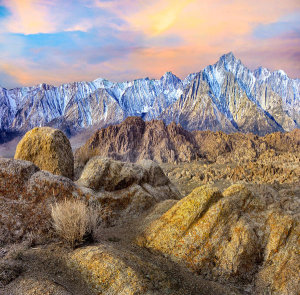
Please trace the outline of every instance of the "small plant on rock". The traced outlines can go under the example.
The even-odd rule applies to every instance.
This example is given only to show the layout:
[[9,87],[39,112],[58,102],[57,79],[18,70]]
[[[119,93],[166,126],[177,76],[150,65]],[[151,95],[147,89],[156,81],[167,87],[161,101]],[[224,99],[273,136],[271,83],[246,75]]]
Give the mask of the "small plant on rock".
[[83,242],[85,234],[88,234],[95,225],[91,225],[91,222],[95,222],[95,218],[92,220],[90,217],[90,211],[87,205],[83,200],[72,199],[68,200],[66,199],[51,206],[51,214],[53,221],[53,225],[58,235],[68,244],[73,248],[78,243]]

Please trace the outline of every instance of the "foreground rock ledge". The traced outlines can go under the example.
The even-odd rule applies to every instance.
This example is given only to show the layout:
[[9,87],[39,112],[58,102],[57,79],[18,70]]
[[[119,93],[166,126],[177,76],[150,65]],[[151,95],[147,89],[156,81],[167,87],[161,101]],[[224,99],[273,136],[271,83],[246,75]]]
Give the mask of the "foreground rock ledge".
[[156,264],[154,259],[150,260],[127,249],[119,249],[109,244],[102,243],[101,245],[87,247],[75,250],[67,259],[67,264],[69,268],[79,271],[87,284],[92,287],[96,294],[110,295],[114,294],[123,295],[134,295],[138,294],[149,295],[181,295],[185,294],[196,295],[239,295],[240,293],[234,288],[226,287],[216,283],[202,280],[195,277],[193,281],[186,282],[184,278],[179,274],[179,268],[176,269],[176,274],[171,275]]
[[51,231],[50,205],[57,201],[72,198],[79,198],[85,201],[90,205],[97,205],[102,221],[102,225],[109,225],[128,220],[142,214],[156,204],[166,199],[180,199],[180,194],[165,175],[159,166],[150,160],[141,165],[120,162],[109,159],[92,159],[85,169],[82,177],[79,182],[75,183],[68,178],[52,174],[46,171],[41,171],[36,165],[28,161],[0,158],[0,243],[13,242],[24,239],[32,233],[42,236],[48,236]]
[[62,131],[48,127],[37,127],[26,133],[16,148],[15,159],[26,160],[32,162],[42,170],[46,170],[56,175],[61,175],[73,179],[74,169],[74,160],[71,146],[69,141]]
[[284,212],[281,208],[280,203],[273,202],[269,203],[267,199],[253,195],[244,185],[233,185],[221,194],[217,189],[210,187],[201,187],[196,189],[189,195],[180,201],[159,218],[151,223],[145,231],[136,239],[139,245],[161,252],[174,260],[185,264],[194,271],[214,280],[250,283],[255,287],[255,294],[266,294],[295,295],[300,293],[299,271],[300,267],[300,233],[299,212]]

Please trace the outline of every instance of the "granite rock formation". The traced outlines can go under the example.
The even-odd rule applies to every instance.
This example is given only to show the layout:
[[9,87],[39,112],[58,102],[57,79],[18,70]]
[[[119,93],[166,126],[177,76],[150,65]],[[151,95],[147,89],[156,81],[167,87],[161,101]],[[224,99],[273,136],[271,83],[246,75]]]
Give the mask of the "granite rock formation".
[[50,206],[53,202],[70,198],[80,198],[86,201],[91,206],[98,205],[101,218],[103,224],[114,224],[120,222],[120,218],[127,219],[140,215],[157,203],[166,199],[179,199],[181,195],[164,174],[159,166],[154,163],[145,162],[143,166],[119,162],[108,159],[94,159],[87,165],[80,180],[76,183],[65,177],[52,174],[46,171],[42,171],[31,162],[27,161],[0,158],[0,243],[19,241],[28,238],[31,233],[42,238],[49,237],[53,234],[51,230]]
[[272,200],[253,194],[243,185],[233,185],[225,190],[222,195],[217,189],[210,187],[201,187],[196,189],[189,195],[181,200],[159,218],[153,221],[144,232],[137,239],[138,245],[163,253],[175,261],[184,263],[195,272],[213,280],[238,282],[252,285],[254,294],[279,294],[283,295],[298,294],[300,290],[300,282],[298,276],[300,266],[299,253],[299,247],[300,226],[299,211],[296,207],[289,212],[281,208],[280,200]]
[[167,294],[180,295],[184,294],[199,295],[222,295],[240,295],[240,292],[235,289],[212,282],[195,278],[184,277],[181,273],[180,269],[175,267],[169,269],[160,265],[152,258],[141,256],[141,253],[128,249],[120,248],[116,247],[110,243],[103,243],[100,245],[87,247],[76,250],[67,257],[67,265],[72,269],[78,270],[88,285],[98,294],[110,295],[111,294],[130,295],[139,294],[152,295]]
[[37,127],[26,133],[17,146],[14,159],[26,160],[32,162],[42,170],[48,171],[56,175],[61,175],[73,179],[74,169],[74,160],[71,146],[69,141],[62,131],[48,127]]
[[67,198],[88,198],[88,195],[86,194],[68,178],[62,176],[54,175],[46,171],[42,171],[31,162],[27,161],[0,158],[0,206],[1,210],[0,219],[1,230],[0,235],[1,243],[19,241],[28,238],[31,233],[42,237],[51,235],[51,231],[47,234],[51,226],[50,221],[50,206],[53,202]]
[[155,163],[151,161],[143,161],[140,165],[136,164],[122,162],[113,160],[108,158],[94,157],[85,166],[80,178],[76,183],[81,187],[87,188],[93,195],[89,202],[94,203],[101,204],[102,208],[111,213],[114,219],[108,222],[114,223],[114,220],[125,219],[139,215],[147,210],[152,206],[161,201],[168,199],[177,199],[181,198],[181,194],[165,175],[161,168]]

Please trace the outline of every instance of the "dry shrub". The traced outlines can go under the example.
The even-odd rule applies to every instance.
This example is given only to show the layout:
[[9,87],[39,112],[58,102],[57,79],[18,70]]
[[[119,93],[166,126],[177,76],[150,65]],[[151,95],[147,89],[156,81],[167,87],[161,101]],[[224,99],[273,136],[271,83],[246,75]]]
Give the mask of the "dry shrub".
[[70,200],[64,199],[66,200],[57,203],[51,206],[51,215],[53,220],[53,224],[55,229],[58,234],[65,242],[74,247],[76,243],[81,243],[83,240],[85,235],[89,232],[91,227],[89,210],[85,202],[81,200],[71,199]]

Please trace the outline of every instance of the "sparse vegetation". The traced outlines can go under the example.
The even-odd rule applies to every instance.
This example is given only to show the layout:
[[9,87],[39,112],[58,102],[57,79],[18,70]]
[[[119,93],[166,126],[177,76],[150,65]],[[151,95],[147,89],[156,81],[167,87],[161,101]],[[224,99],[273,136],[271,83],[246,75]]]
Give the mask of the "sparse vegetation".
[[76,199],[65,199],[64,201],[58,202],[51,206],[51,214],[53,221],[53,225],[58,235],[68,244],[73,247],[78,243],[83,242],[85,236],[89,234],[93,235],[95,233],[99,220],[99,216],[97,208],[88,208],[87,204],[84,201]]

